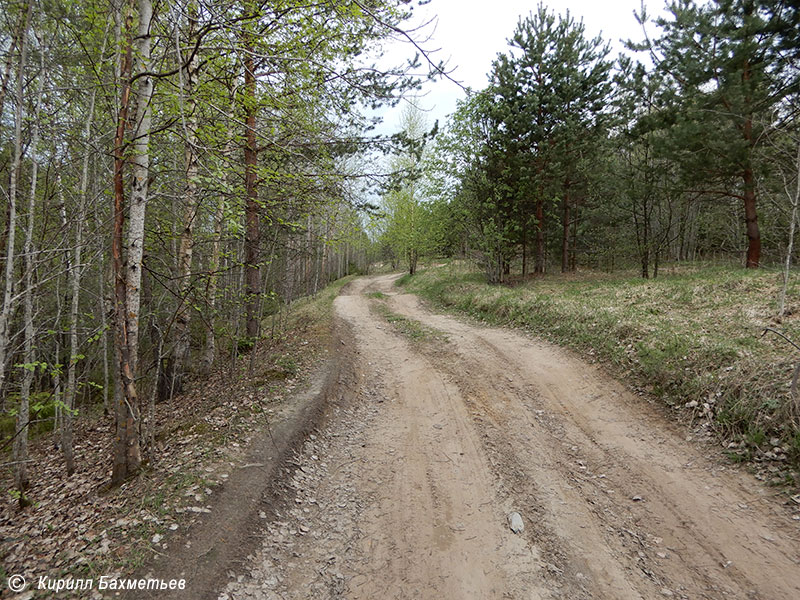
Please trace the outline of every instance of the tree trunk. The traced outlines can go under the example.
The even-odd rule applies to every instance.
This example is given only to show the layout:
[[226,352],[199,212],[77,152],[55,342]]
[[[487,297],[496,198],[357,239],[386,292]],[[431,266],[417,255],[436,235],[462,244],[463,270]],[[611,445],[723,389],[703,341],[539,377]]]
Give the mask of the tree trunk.
[[[63,416],[61,440],[67,474],[72,475],[75,470],[73,447],[73,437],[72,418],[77,388],[78,324],[81,274],[82,270],[81,260],[83,240],[83,228],[86,215],[89,176],[90,138],[96,100],[96,87],[92,87],[88,112],[84,130],[84,138],[87,150],[84,155],[81,174],[77,213],[75,221],[75,239],[74,254],[70,274],[70,287],[71,301],[69,322],[70,340],[70,352],[67,367],[67,384],[64,401],[66,409]],[[100,56],[105,55],[106,38],[104,37]],[[60,179],[56,182],[61,187]]]
[[570,257],[570,269],[573,273],[577,271],[576,265],[577,257],[577,241],[578,219],[579,212],[578,211],[578,198],[576,195],[575,199],[571,218],[572,218],[571,248]]
[[[66,393],[63,401],[64,409],[58,421],[61,447],[68,476],[73,475],[75,468],[74,462],[72,416],[71,411],[72,404],[66,396],[70,393],[70,383],[72,384],[74,401],[74,390],[76,386],[75,365],[72,357],[77,356],[77,307],[73,312],[70,301],[69,322],[70,351],[67,360],[67,369],[68,383]],[[68,282],[67,286],[71,294],[73,290],[73,279],[77,270],[77,263],[73,262],[74,254],[80,246],[80,236],[76,234],[76,247],[65,250],[64,265],[68,275]],[[56,178],[59,200],[59,208],[63,228],[65,232],[69,232],[69,225],[62,183],[60,177]],[[60,323],[61,305],[61,299],[59,293],[59,306],[57,322]],[[58,395],[61,395],[61,381],[59,376],[58,383]],[[82,229],[82,223],[78,221],[75,225],[77,230]],[[60,339],[59,342],[59,350],[56,355],[60,357]],[[68,381],[71,375],[73,381]],[[73,344],[73,334],[75,339]],[[64,301],[66,305],[66,296]],[[63,362],[59,359],[59,363]]]
[[[2,79],[2,83],[0,83],[0,116],[3,115],[4,104],[8,89],[13,62],[13,57],[16,50],[16,46],[20,39],[20,35],[24,32],[27,33],[27,29],[30,16],[30,12],[26,10],[26,13],[20,15],[15,31],[10,41],[10,46],[5,50],[6,54],[6,60],[4,64]],[[31,2],[28,7],[32,6]],[[0,123],[1,128],[3,123]]]
[[[751,113],[746,115],[742,129],[742,133],[747,145],[745,163],[743,167],[742,175],[744,190],[744,202],[746,229],[748,240],[746,263],[746,268],[758,268],[760,263],[761,242],[756,209],[756,188],[752,162],[752,156],[755,143],[753,136],[753,119]],[[746,89],[749,85],[751,78],[750,61],[745,59],[742,74],[742,83]],[[745,95],[745,102],[749,105],[751,100],[746,90]],[[752,11],[748,9],[748,16]]]
[[569,271],[569,245],[570,223],[570,199],[569,188],[570,182],[567,180],[564,187],[563,211],[562,222],[562,243],[561,270],[563,274]]
[[[191,304],[189,297],[192,285],[193,228],[197,210],[198,197],[197,182],[198,175],[197,138],[198,121],[196,111],[196,102],[194,96],[194,81],[198,65],[196,52],[183,70],[185,77],[183,83],[185,138],[185,167],[186,179],[184,193],[184,207],[178,257],[179,296],[178,300],[179,304],[175,321],[175,336],[172,393],[182,392],[184,373],[190,352],[189,326],[191,314]],[[187,39],[193,41],[197,18],[193,4],[189,9]]]
[[260,281],[259,254],[260,240],[259,209],[257,179],[258,155],[256,133],[256,114],[257,110],[255,69],[252,44],[250,33],[245,33],[244,85],[245,95],[244,101],[246,118],[245,125],[245,186],[246,194],[245,217],[246,223],[244,268],[245,266],[246,324],[246,333],[250,341],[254,342],[259,334],[258,306],[259,308]]
[[752,166],[748,163],[742,174],[744,186],[744,202],[746,229],[748,240],[748,245],[746,263],[746,268],[758,268],[760,263],[761,242],[756,209],[756,204],[755,181]]
[[785,314],[785,301],[789,278],[794,242],[795,227],[797,222],[798,208],[800,204],[800,143],[798,147],[795,169],[796,185],[793,195],[786,186],[786,192],[791,204],[792,208],[786,256],[783,273],[783,282],[779,298],[779,305],[778,316],[781,317]]
[[[2,81],[0,85],[0,133],[2,133],[3,126],[2,117],[4,113],[5,99],[7,95],[17,45],[20,41],[20,37],[24,26],[26,32],[29,18],[27,10],[19,15],[18,22],[13,35],[10,41],[10,45],[6,51],[6,57],[3,68]],[[6,219],[0,241],[0,249],[7,249],[9,231],[11,203],[6,205]],[[0,272],[4,272],[6,256],[0,254]],[[2,136],[0,136],[0,145],[3,145]]]
[[130,351],[127,313],[128,309],[127,297],[128,285],[123,260],[123,241],[125,200],[124,196],[125,134],[130,105],[133,52],[132,28],[133,8],[131,0],[125,20],[125,50],[121,57],[120,75],[122,84],[116,132],[114,142],[114,193],[112,251],[112,269],[114,284],[115,347],[118,360],[118,381],[121,389],[116,406],[116,434],[111,485],[118,485],[137,472],[141,462],[137,426],[139,401],[135,384]]
[[32,162],[31,182],[23,256],[25,265],[24,274],[24,346],[23,357],[24,371],[20,395],[20,402],[17,415],[13,457],[16,463],[15,476],[15,484],[20,493],[19,503],[21,508],[30,504],[23,492],[30,484],[27,467],[28,449],[30,393],[36,369],[33,344],[35,335],[33,320],[33,288],[34,256],[33,239],[38,171],[37,149],[39,141],[39,131],[38,107],[43,88],[43,72],[39,77],[39,93],[35,111],[31,144]]
[[539,199],[536,204],[536,218],[537,222],[536,229],[536,251],[534,272],[538,274],[543,274],[545,270],[545,259],[544,236],[544,205],[543,200]]
[[207,294],[209,311],[206,320],[206,338],[202,361],[203,367],[207,370],[212,366],[215,359],[216,351],[215,331],[216,311],[216,298],[217,294],[221,252],[221,241],[223,232],[224,212],[223,202],[219,198],[215,215],[215,234],[209,264],[209,277],[207,289]]
[[[132,157],[132,187],[129,214],[129,223],[126,242],[127,251],[126,262],[126,312],[131,374],[135,381],[138,371],[140,304],[145,217],[148,194],[149,168],[149,142],[152,116],[150,107],[153,90],[153,82],[151,76],[138,77],[136,91],[136,116],[133,139],[131,143]],[[136,72],[141,73],[150,71],[151,36],[150,28],[153,17],[151,0],[137,0],[139,21],[135,44]]]
[[30,0],[21,33],[19,66],[17,73],[15,101],[14,152],[10,168],[8,194],[9,202],[7,226],[8,230],[7,245],[5,261],[5,284],[2,309],[0,313],[0,398],[5,398],[5,375],[8,347],[10,343],[10,323],[14,300],[13,293],[16,219],[16,200],[18,192],[18,180],[22,159],[22,108],[24,99],[23,90],[27,57],[27,36],[34,3]]

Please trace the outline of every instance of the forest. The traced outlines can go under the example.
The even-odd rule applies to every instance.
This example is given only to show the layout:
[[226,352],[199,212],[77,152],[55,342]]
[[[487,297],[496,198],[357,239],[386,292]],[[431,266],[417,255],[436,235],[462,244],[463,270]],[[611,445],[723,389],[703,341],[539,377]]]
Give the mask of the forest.
[[[293,300],[316,292],[335,279],[366,267],[368,240],[362,221],[364,186],[383,175],[365,164],[363,157],[403,146],[398,137],[375,135],[370,110],[392,104],[440,66],[416,59],[413,51],[395,66],[375,65],[382,43],[392,36],[404,38],[413,50],[414,37],[400,27],[413,9],[404,2],[206,2],[199,0],[165,3],[148,0],[53,2],[8,0],[1,5],[0,168],[2,172],[2,309],[0,313],[0,406],[4,453],[13,445],[13,457],[3,466],[15,470],[15,493],[24,506],[29,483],[27,442],[33,431],[53,430],[67,475],[75,471],[73,420],[102,412],[117,422],[110,483],[118,486],[153,455],[154,405],[180,394],[186,374],[206,371],[216,360],[235,364],[276,335]],[[269,332],[260,326],[267,317],[273,318]]]
[[[471,90],[432,142],[415,154],[406,152],[394,161],[413,175],[383,197],[388,218],[381,236],[383,258],[407,264],[412,275],[419,254],[469,256],[480,262],[490,283],[510,282],[513,265],[516,276],[582,268],[605,270],[636,267],[644,278],[657,277],[663,261],[721,260],[751,268],[792,264],[797,216],[800,149],[798,134],[798,59],[800,51],[798,6],[786,1],[719,0],[702,3],[682,1],[668,3],[667,16],[651,19],[644,10],[636,15],[642,26],[640,39],[627,42],[628,53],[612,56],[608,40],[587,37],[583,22],[542,5],[521,20],[508,38],[509,50],[496,56],[485,89]],[[403,122],[409,136],[423,141],[425,115],[410,109]]]
[[[0,585],[28,593],[105,579],[175,585],[189,598],[406,598],[489,598],[798,597],[800,490],[800,319],[797,230],[800,213],[800,4],[791,0],[669,0],[657,17],[638,9],[623,51],[557,3],[525,7],[479,87],[459,81],[458,60],[434,42],[436,0],[0,0],[0,541]],[[435,120],[426,92],[443,81],[460,89],[453,113]]]
[[[496,56],[485,89],[469,90],[445,123],[431,123],[413,100],[407,104],[399,134],[376,134],[376,109],[414,97],[424,80],[450,76],[407,25],[414,6],[406,1],[362,0],[344,2],[153,0],[54,2],[4,0],[0,28],[0,168],[3,174],[0,279],[0,427],[20,507],[27,504],[29,438],[51,430],[68,476],[76,470],[74,419],[102,413],[115,422],[109,485],[124,483],[157,451],[155,406],[180,394],[187,378],[223,363],[253,365],[258,347],[270,344],[296,299],[315,294],[330,282],[380,262],[415,273],[420,257],[468,257],[479,262],[489,283],[509,283],[551,271],[637,269],[643,278],[658,277],[661,264],[716,259],[755,269],[767,266],[783,271],[784,294],[794,258],[800,184],[800,70],[800,8],[785,0],[682,0],[668,4],[668,16],[653,20],[641,9],[642,37],[616,58],[603,38],[588,38],[582,21],[539,4],[509,34],[507,51]],[[410,56],[392,67],[379,59],[383,46],[392,39],[406,42]]]

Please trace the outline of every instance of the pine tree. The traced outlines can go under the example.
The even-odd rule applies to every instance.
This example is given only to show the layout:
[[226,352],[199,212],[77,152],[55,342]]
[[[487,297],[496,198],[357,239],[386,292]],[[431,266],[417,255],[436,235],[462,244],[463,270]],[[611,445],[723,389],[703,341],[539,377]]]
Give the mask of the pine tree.
[[665,121],[670,130],[666,152],[688,172],[696,173],[695,187],[697,191],[738,198],[743,204],[747,238],[746,267],[759,267],[761,259],[761,241],[757,210],[758,179],[761,173],[759,156],[765,117],[787,92],[786,73],[791,68],[782,50],[787,38],[787,24],[797,13],[782,3],[757,0],[715,0],[701,6],[690,0],[682,0],[670,4],[670,17],[656,20],[662,31],[660,38],[639,47],[650,51],[666,84],[662,97]]

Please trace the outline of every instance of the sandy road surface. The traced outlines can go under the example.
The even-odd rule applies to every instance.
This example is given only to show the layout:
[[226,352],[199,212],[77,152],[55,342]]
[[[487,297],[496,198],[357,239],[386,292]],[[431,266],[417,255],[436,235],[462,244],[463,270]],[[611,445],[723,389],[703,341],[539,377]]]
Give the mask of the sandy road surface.
[[[306,441],[287,486],[286,501],[262,519],[261,549],[234,571],[219,598],[488,599],[568,599],[733,598],[773,600],[800,599],[800,523],[756,481],[706,456],[703,448],[684,441],[679,429],[596,368],[555,347],[506,330],[477,327],[424,309],[415,297],[398,293],[391,276],[357,279],[336,302],[337,314],[352,326],[353,340],[341,350],[356,352],[357,377],[337,401],[325,426]],[[381,301],[392,311],[442,333],[411,342],[373,309]],[[511,510],[522,514],[526,530],[512,534],[506,519]],[[376,290],[390,296],[384,300],[366,295]]]

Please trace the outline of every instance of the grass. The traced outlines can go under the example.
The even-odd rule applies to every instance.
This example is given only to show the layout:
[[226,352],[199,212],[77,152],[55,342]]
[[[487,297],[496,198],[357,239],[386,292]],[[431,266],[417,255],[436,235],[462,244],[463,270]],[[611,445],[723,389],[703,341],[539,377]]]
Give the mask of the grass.
[[339,294],[342,288],[353,280],[357,276],[353,275],[337,280],[320,291],[314,296],[305,297],[294,302],[288,321],[288,329],[313,334],[322,335],[326,342],[329,338],[333,311],[333,301]]
[[[445,334],[439,330],[425,326],[417,320],[411,319],[393,312],[384,303],[375,303],[371,307],[392,325],[396,331],[414,341],[418,341],[440,339],[445,339]],[[378,298],[378,296],[367,295]],[[387,296],[381,294],[382,298]]]
[[761,336],[765,327],[772,327],[800,343],[800,288],[796,278],[787,292],[789,315],[780,322],[775,318],[777,293],[781,279],[777,272],[703,265],[673,268],[655,280],[644,280],[631,273],[612,274],[588,273],[543,276],[512,287],[487,285],[482,275],[466,264],[458,263],[426,270],[399,283],[442,307],[492,323],[517,327],[610,365],[612,370],[676,408],[684,408],[707,420],[722,438],[737,441],[739,454],[756,457],[772,452],[796,468],[800,465],[800,432],[792,417],[789,384],[798,353],[776,335]]

